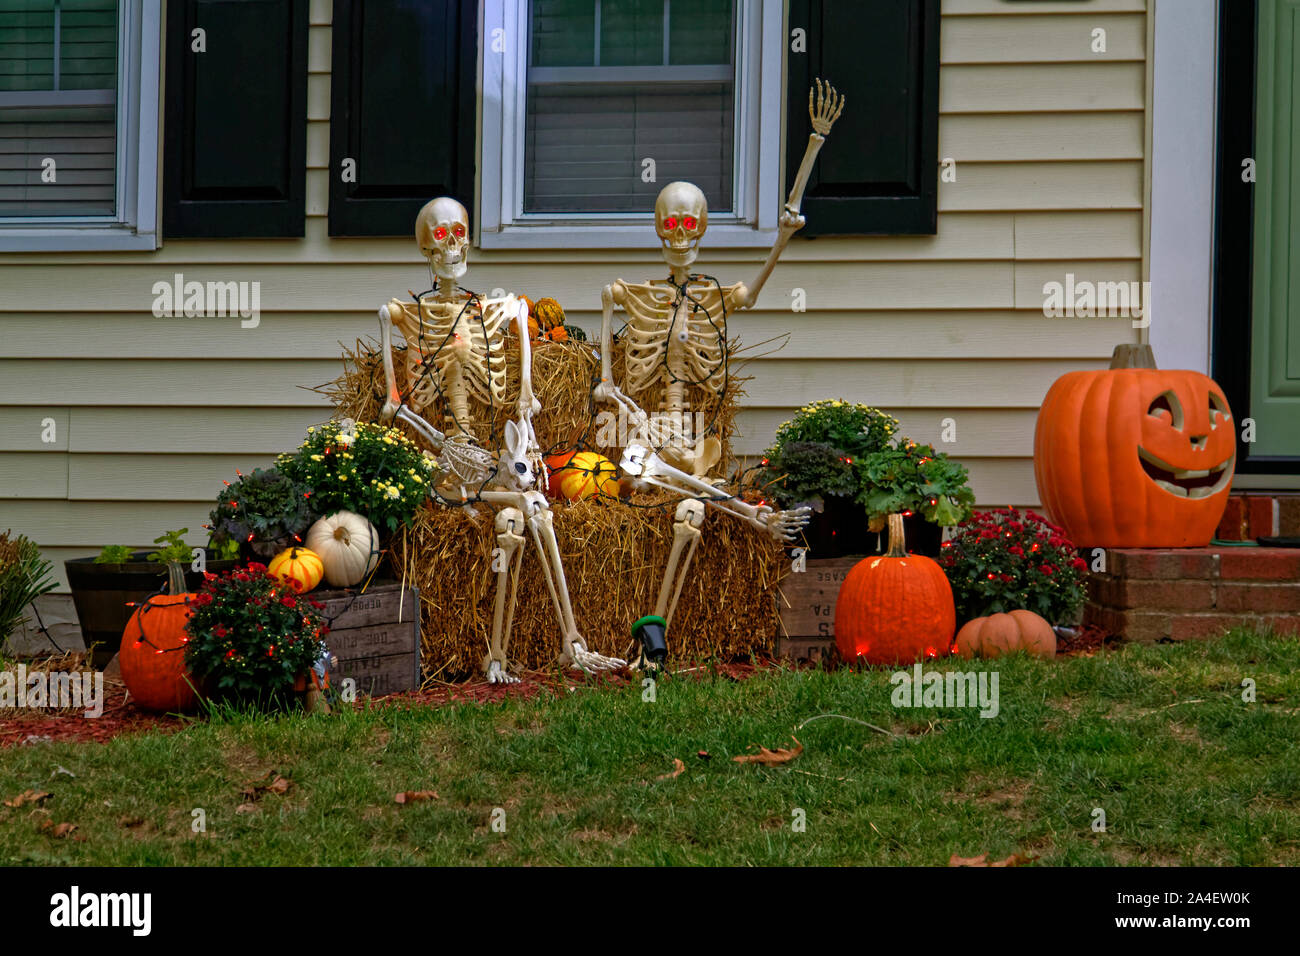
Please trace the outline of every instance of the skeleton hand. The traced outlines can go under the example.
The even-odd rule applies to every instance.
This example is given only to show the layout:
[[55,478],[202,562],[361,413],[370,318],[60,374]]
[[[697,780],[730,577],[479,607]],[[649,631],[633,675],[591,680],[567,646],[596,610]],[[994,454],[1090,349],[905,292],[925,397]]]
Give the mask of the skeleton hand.
[[819,135],[826,136],[834,123],[841,115],[846,99],[837,93],[829,83],[824,84],[820,78],[816,78],[816,99],[814,104],[814,89],[809,89],[809,112],[813,129]]
[[810,520],[812,509],[807,506],[801,506],[793,509],[778,511],[767,511],[759,516],[758,520],[771,535],[776,539],[788,542],[793,541]]

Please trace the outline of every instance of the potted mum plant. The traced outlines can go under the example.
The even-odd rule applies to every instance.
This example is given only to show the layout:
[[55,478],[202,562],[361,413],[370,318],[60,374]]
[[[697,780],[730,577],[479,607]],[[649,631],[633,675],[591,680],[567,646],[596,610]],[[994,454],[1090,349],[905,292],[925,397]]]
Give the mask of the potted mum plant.
[[298,485],[310,490],[310,504],[315,516],[323,517],[345,510],[366,517],[381,534],[394,532],[409,522],[428,497],[430,485],[437,483],[437,466],[433,459],[423,454],[416,444],[398,429],[370,423],[359,424],[344,419],[308,429],[308,436],[295,454],[281,455],[276,463],[279,470]]
[[1022,609],[1036,613],[1055,626],[1075,624],[1084,599],[1083,583],[1087,566],[1061,528],[1036,513],[1007,508],[994,511],[977,511],[958,526],[954,535],[942,546],[939,561],[951,583],[959,623],[992,614]]
[[874,536],[869,534],[857,501],[860,479],[854,462],[887,446],[899,426],[896,419],[873,407],[830,398],[803,406],[795,416],[777,429],[774,443],[763,455],[761,482],[782,509],[807,505],[814,511],[803,537],[816,557],[836,557],[851,554],[865,554],[875,550]]
[[191,613],[187,626],[186,663],[207,698],[249,704],[266,708],[283,708],[293,702],[295,693],[306,689],[312,667],[328,656],[324,636],[328,629],[321,613],[324,605],[269,576],[265,565],[256,562],[221,575],[208,574],[204,584],[190,600]]

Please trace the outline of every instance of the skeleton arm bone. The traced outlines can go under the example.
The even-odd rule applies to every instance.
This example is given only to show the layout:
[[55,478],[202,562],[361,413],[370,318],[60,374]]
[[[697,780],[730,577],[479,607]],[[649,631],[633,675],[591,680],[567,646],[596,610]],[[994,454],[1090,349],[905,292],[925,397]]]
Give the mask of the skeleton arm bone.
[[779,220],[778,238],[751,286],[738,285],[734,294],[735,308],[748,308],[755,304],[763,286],[771,274],[779,257],[793,234],[804,226],[805,221],[800,212],[803,195],[816,158],[832,126],[842,112],[845,100],[830,86],[817,79],[814,99],[814,89],[809,89],[809,112],[813,129],[792,188]]
[[699,500],[705,504],[749,522],[753,526],[780,541],[792,541],[810,517],[811,509],[807,507],[778,512],[767,506],[755,506],[720,491],[703,479],[695,477],[673,467],[641,445],[629,445],[625,450],[620,466],[625,473],[654,487]]
[[621,303],[621,283],[617,283],[603,287],[601,294],[602,308],[601,341],[601,381],[595,391],[595,398],[605,401],[614,399],[614,393],[618,391],[613,381],[612,364],[612,331],[613,311],[616,300]]

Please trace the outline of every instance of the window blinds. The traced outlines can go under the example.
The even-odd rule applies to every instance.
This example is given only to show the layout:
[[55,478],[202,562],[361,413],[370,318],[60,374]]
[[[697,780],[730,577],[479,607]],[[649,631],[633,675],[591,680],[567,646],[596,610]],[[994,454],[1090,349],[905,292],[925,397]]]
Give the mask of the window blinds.
[[524,213],[650,213],[660,187],[673,180],[693,181],[703,190],[713,211],[734,209],[734,3],[727,0],[532,0],[525,136]]
[[26,218],[111,215],[115,214],[116,170],[117,0],[0,0],[0,217]]

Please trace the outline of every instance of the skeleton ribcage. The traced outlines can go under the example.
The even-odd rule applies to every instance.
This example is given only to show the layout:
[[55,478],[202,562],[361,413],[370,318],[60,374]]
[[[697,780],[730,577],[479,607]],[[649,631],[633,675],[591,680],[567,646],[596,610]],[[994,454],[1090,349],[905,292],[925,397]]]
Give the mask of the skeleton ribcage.
[[450,379],[459,370],[467,396],[484,405],[499,407],[504,403],[506,376],[504,321],[514,303],[513,298],[485,301],[482,320],[472,305],[462,311],[460,305],[425,301],[421,318],[417,317],[415,303],[404,303],[395,323],[407,342],[408,404],[418,413],[446,411],[445,402],[451,399]]
[[[687,288],[688,296],[675,308],[677,290],[670,285],[658,283],[622,284],[625,290],[624,309],[628,316],[628,323],[623,335],[626,359],[626,383],[633,395],[674,377],[688,384],[716,390],[721,388],[725,379],[724,355],[726,328],[723,306],[724,296],[730,298],[731,287],[719,288],[711,283],[691,282]],[[677,338],[683,327],[687,334],[684,342]]]

